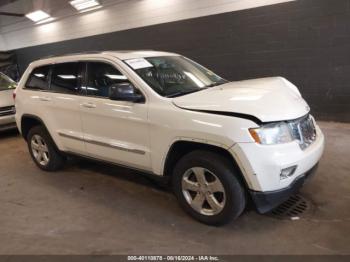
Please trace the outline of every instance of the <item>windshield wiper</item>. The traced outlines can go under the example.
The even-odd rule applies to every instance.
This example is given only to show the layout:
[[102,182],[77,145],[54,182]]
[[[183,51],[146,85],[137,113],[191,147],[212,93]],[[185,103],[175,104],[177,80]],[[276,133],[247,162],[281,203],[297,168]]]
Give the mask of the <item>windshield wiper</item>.
[[201,89],[194,90],[183,92],[179,92],[171,94],[166,96],[167,98],[171,98],[179,96],[185,95],[196,92],[206,89],[207,89],[206,86],[205,88],[201,88]]
[[206,88],[214,87],[217,86],[222,85],[227,83],[229,82],[214,82],[211,84],[206,86]]
[[229,82],[215,82],[211,84],[199,89],[195,90],[188,91],[184,92],[179,92],[171,94],[166,96],[167,98],[171,98],[184,95],[200,91],[207,89],[211,87],[218,86]]

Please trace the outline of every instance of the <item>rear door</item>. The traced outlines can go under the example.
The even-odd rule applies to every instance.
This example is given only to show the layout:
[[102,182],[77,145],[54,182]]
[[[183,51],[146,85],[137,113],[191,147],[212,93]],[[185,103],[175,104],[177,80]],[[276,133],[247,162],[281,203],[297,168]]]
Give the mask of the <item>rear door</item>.
[[63,149],[74,153],[85,154],[86,152],[83,140],[82,126],[80,104],[82,100],[82,91],[81,87],[82,79],[82,69],[83,63],[77,62],[68,62],[66,63],[60,63],[52,66],[52,72],[50,76],[50,102],[48,107],[50,126],[60,142]]
[[[44,123],[60,150],[85,154],[85,149],[82,134],[80,107],[79,107],[81,96],[81,63],[75,62],[70,63],[63,63],[52,65],[41,66],[34,69],[31,73],[22,91],[25,98],[25,106],[26,110],[25,114],[32,115],[41,119]],[[21,103],[17,103],[17,106],[22,107]]]

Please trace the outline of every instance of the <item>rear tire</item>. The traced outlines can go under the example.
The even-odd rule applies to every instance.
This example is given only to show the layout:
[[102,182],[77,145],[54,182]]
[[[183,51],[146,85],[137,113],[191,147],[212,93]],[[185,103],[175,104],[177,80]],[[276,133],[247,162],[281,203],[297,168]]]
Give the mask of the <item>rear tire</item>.
[[182,157],[175,166],[172,178],[172,182],[173,190],[180,204],[184,210],[194,218],[203,223],[210,225],[223,225],[237,218],[243,211],[246,205],[246,197],[244,188],[241,183],[235,170],[229,160],[218,154],[202,150],[196,150]]
[[28,134],[27,139],[28,148],[33,160],[40,169],[47,171],[56,171],[62,168],[65,162],[65,157],[60,153],[45,127],[41,126],[35,126],[29,130]]

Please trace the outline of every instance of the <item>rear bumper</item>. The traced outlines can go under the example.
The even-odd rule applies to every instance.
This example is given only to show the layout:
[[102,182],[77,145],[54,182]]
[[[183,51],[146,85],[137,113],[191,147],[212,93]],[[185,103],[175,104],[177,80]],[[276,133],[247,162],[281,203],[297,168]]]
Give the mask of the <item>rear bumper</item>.
[[315,172],[317,170],[318,164],[317,164],[305,173],[297,178],[287,187],[280,190],[273,191],[261,192],[251,190],[249,191],[256,208],[259,213],[266,213],[270,211],[288,199],[292,195],[298,192],[303,185],[306,179],[310,178]]

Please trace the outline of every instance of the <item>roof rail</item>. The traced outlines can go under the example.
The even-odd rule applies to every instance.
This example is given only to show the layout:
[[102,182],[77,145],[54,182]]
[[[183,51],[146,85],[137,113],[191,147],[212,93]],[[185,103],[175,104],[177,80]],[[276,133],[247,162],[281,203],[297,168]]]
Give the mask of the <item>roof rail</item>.
[[68,56],[72,55],[76,55],[93,54],[99,54],[105,52],[116,52],[123,53],[132,52],[149,51],[155,51],[151,49],[143,49],[141,50],[113,50],[95,51],[87,51],[83,52],[69,53],[58,55],[50,55],[39,58],[39,60],[44,59],[56,57]]
[[92,54],[96,54],[104,52],[105,51],[85,51],[87,52],[83,52],[69,53],[57,55],[50,55],[42,57],[39,59],[44,59],[48,58],[57,57],[67,56],[74,55]]

